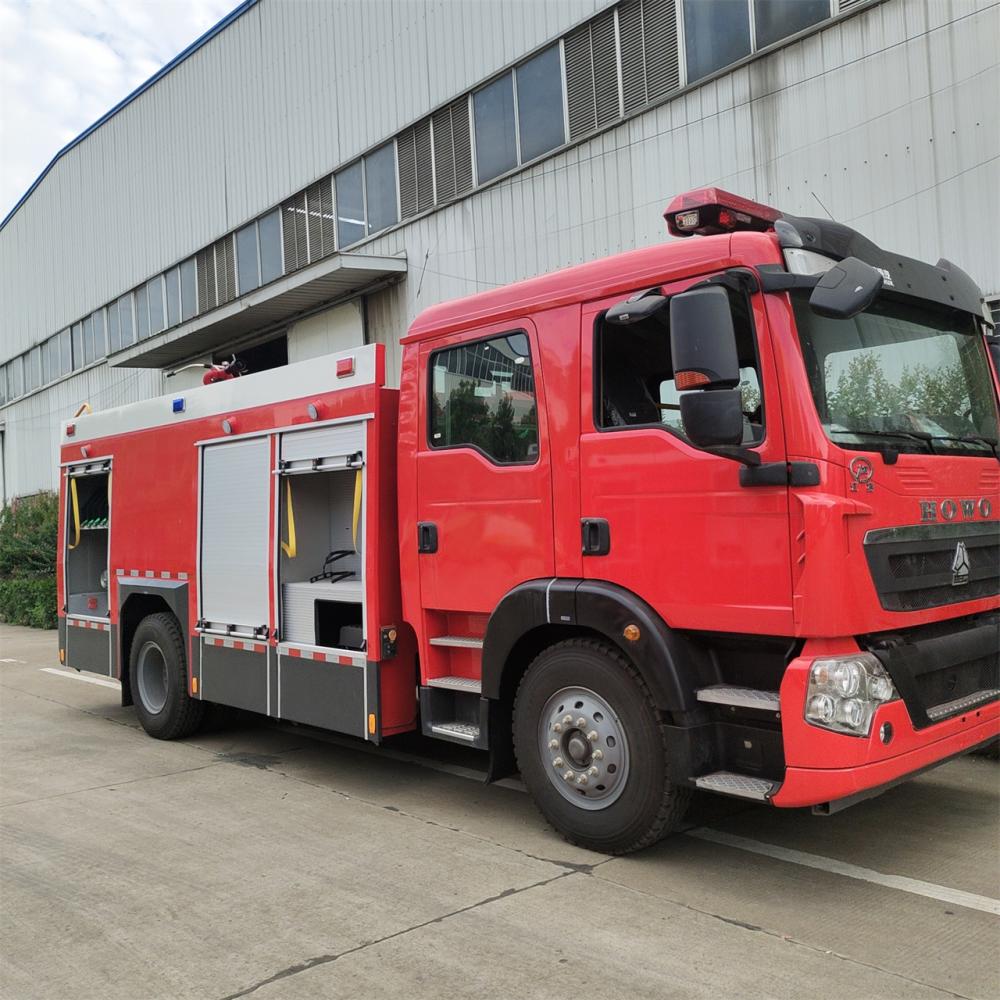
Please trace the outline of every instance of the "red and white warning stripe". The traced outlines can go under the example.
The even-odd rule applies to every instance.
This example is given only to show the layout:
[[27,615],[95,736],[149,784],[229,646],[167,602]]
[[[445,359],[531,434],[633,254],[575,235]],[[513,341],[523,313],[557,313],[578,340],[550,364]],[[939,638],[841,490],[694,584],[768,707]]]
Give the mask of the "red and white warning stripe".
[[286,656],[313,660],[319,662],[324,662],[347,666],[364,666],[364,659],[337,653],[329,653],[308,648],[285,644],[280,644],[279,653]]
[[104,631],[109,631],[111,626],[108,622],[90,620],[86,619],[76,619],[67,617],[67,625],[82,628],[87,628]]
[[170,580],[173,579],[184,581],[189,580],[189,573],[183,572],[149,570],[129,569],[118,568],[115,572],[117,577],[141,578]]
[[253,640],[243,640],[213,636],[205,636],[205,644],[209,645],[262,654],[266,652],[266,644],[252,641]]

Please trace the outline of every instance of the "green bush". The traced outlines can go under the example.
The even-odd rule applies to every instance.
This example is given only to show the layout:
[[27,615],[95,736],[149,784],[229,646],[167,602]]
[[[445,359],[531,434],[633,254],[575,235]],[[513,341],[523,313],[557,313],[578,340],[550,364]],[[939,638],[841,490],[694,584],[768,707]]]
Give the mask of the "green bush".
[[58,513],[58,496],[47,492],[13,501],[0,512],[0,621],[40,628],[54,628],[56,624],[57,595],[55,577]]
[[23,578],[0,580],[0,621],[43,629],[54,629],[57,624],[57,601],[56,582],[54,577],[47,578]]

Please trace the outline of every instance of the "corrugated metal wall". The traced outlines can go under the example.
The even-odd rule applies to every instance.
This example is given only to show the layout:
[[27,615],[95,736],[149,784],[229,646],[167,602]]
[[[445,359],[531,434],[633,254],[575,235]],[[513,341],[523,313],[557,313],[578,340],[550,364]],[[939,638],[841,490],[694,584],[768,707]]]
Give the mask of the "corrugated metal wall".
[[[968,269],[987,293],[1000,293],[1000,135],[996,96],[1000,91],[1000,9],[993,0],[890,0],[694,89],[528,170],[375,240],[362,252],[407,254],[411,270],[406,282],[370,298],[369,330],[390,348],[390,372],[398,372],[398,339],[419,310],[435,302],[666,238],[661,212],[672,193],[712,183],[804,215],[832,214],[887,247],[935,262],[942,255]],[[260,211],[603,6],[595,0],[552,3],[338,4],[262,2],[69,155],[0,234],[0,308],[6,357]],[[52,454],[56,421],[46,428],[42,410],[65,417],[76,399],[94,391],[140,397],[160,391],[159,374],[111,373],[102,366],[0,411],[7,424],[8,494],[49,484],[35,453]],[[86,390],[77,387],[85,377],[102,380]],[[150,221],[134,219],[140,205]]]
[[256,215],[470,86],[605,6],[609,0],[512,0],[427,2],[338,0],[262,0],[58,161],[48,176],[0,233],[0,296],[5,360]]

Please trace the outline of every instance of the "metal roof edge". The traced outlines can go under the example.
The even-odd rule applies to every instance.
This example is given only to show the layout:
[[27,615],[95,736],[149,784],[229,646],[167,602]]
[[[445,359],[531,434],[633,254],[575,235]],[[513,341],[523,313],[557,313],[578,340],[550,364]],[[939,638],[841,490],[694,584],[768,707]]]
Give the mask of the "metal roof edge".
[[173,69],[259,2],[259,0],[244,0],[237,7],[204,33],[86,129],[56,153],[52,159],[0,223],[1,232],[16,213],[32,194],[55,165],[64,155],[81,142],[156,83]]

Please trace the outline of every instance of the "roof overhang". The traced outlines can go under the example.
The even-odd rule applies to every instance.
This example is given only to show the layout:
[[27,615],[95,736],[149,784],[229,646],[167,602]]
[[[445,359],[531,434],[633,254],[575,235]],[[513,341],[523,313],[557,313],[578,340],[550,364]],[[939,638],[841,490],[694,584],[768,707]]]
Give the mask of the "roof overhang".
[[378,256],[342,253],[326,258],[177,326],[140,342],[112,355],[108,363],[115,367],[150,368],[166,368],[189,359],[207,354],[261,331],[279,326],[328,303],[358,295],[389,280],[398,280],[407,273],[406,256]]

